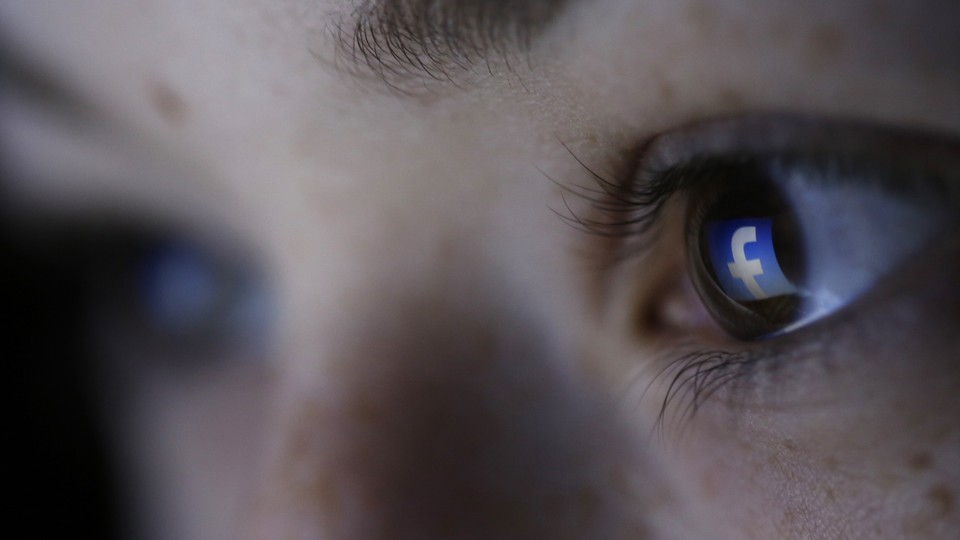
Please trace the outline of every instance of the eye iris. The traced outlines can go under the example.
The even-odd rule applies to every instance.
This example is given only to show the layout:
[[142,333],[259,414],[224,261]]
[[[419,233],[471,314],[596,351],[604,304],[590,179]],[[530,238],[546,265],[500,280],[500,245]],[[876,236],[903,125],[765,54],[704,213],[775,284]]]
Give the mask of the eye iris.
[[714,168],[724,172],[695,204],[698,211],[690,232],[694,236],[689,243],[695,284],[716,319],[733,335],[744,338],[752,338],[776,332],[801,319],[802,295],[806,266],[802,238],[794,216],[776,186],[759,168],[746,164],[735,164]]
[[173,340],[192,339],[213,339],[248,342],[260,340],[269,325],[271,308],[269,292],[263,278],[240,262],[213,256],[209,251],[194,246],[187,242],[169,241],[150,245],[135,257],[137,261],[134,270],[138,275],[138,289],[133,300],[140,320],[151,333],[168,337]]
[[223,293],[220,280],[213,265],[197,251],[180,246],[161,246],[146,256],[142,269],[144,308],[150,320],[159,327],[172,332],[183,333],[200,326],[211,318]]
[[266,277],[250,257],[238,251],[231,251],[179,234],[148,231],[136,234],[125,233],[100,247],[94,264],[89,297],[104,348],[130,347],[134,354],[175,360],[237,352],[258,353],[269,343],[273,319],[273,295]]

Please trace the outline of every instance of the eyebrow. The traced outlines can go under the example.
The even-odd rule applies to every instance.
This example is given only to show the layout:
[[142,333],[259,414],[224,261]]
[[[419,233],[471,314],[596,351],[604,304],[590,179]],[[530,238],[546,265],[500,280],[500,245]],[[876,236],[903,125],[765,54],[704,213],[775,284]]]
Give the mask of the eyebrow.
[[479,68],[493,76],[497,65],[512,71],[511,60],[530,51],[531,44],[565,8],[569,0],[362,0],[349,14],[334,25],[337,49],[338,66],[361,78],[372,76],[392,89],[405,93],[414,93],[434,82],[461,87]]

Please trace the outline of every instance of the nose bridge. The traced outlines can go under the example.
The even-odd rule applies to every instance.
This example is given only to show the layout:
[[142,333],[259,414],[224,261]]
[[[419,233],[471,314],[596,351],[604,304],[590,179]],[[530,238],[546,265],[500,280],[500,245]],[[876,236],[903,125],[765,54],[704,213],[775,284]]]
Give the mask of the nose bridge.
[[570,375],[566,354],[548,325],[529,316],[520,301],[497,293],[492,272],[461,261],[442,271],[385,273],[370,282],[366,297],[382,299],[343,307],[334,347],[321,345],[307,353],[326,366],[317,380],[295,385],[280,423],[281,446],[273,458],[265,520],[292,532],[291,537],[370,539],[441,538],[575,538],[608,537],[597,531],[615,521],[603,515],[607,508],[600,470],[605,436],[587,394]]

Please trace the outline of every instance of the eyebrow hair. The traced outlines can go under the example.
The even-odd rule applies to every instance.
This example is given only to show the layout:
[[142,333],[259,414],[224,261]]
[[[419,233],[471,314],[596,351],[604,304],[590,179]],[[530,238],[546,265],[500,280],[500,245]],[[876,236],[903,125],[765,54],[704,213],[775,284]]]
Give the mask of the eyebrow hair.
[[336,57],[346,62],[346,71],[361,78],[372,76],[394,90],[409,94],[428,87],[430,82],[440,82],[460,87],[479,66],[493,76],[497,63],[512,71],[511,59],[530,50],[531,44],[565,7],[569,0],[362,0],[349,15],[334,25],[337,49]]

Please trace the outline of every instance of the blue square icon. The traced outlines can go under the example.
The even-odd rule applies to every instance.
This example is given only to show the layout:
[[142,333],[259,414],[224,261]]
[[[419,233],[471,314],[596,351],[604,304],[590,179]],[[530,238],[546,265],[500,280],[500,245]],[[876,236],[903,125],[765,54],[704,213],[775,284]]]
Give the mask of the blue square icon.
[[755,301],[796,293],[796,289],[784,275],[777,259],[772,234],[772,218],[746,218],[712,222],[707,224],[707,240],[712,267],[723,291],[732,299],[738,301]]

